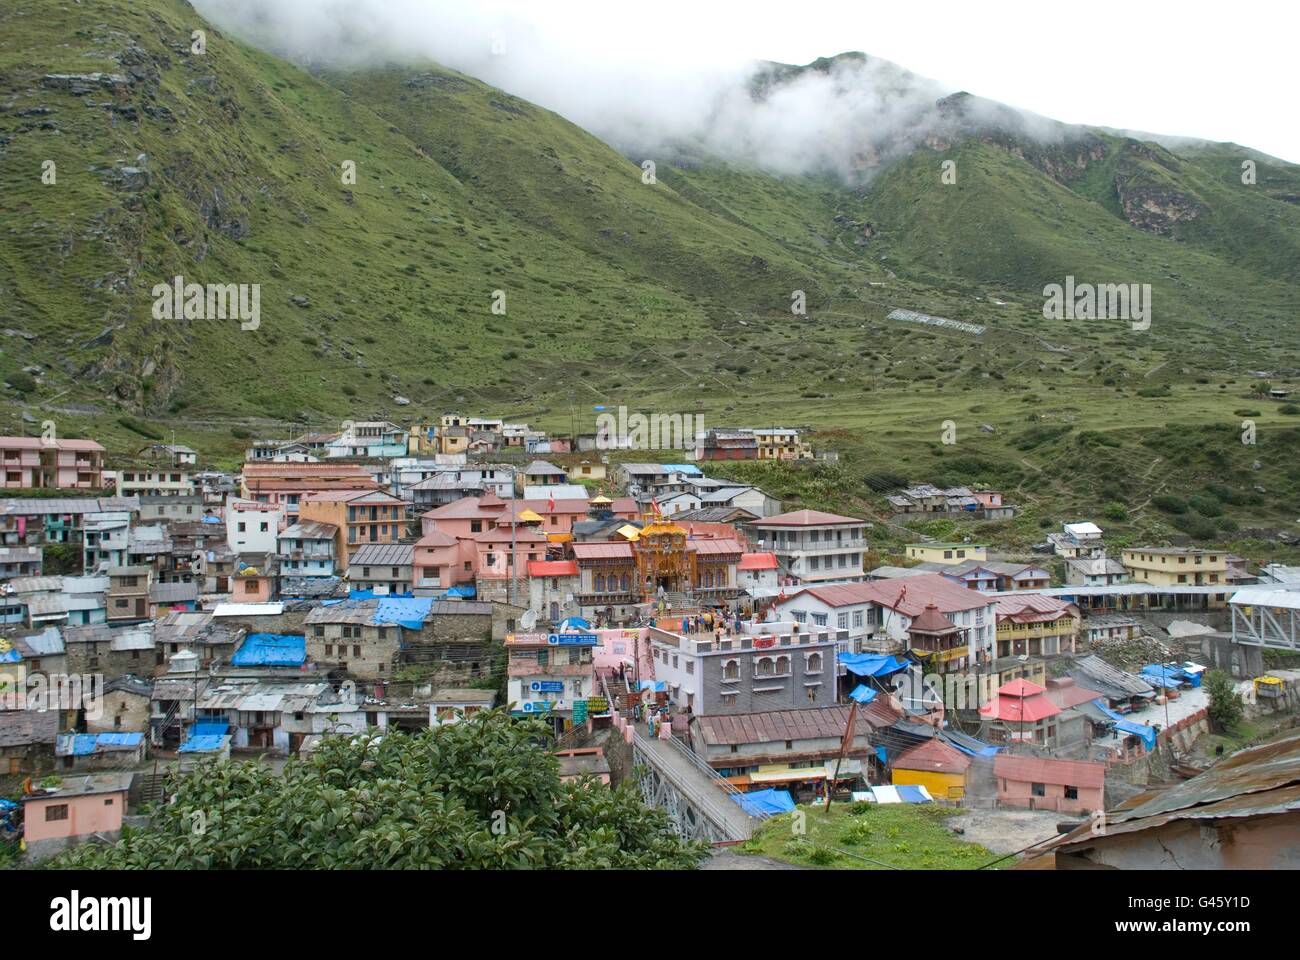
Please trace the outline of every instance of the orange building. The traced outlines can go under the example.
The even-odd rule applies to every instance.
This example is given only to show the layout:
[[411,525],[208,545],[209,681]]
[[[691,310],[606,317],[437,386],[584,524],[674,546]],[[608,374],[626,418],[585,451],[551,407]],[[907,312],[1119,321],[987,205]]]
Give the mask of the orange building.
[[329,524],[338,528],[335,546],[340,573],[346,573],[348,559],[362,544],[397,543],[404,538],[406,531],[405,502],[379,490],[360,491],[348,490],[310,493],[301,500],[298,516],[300,520]]

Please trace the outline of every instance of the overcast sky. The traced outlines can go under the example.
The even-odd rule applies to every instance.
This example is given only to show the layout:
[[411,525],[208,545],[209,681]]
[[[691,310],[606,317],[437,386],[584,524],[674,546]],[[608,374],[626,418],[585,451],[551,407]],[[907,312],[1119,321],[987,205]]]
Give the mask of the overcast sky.
[[584,123],[585,97],[599,97],[604,77],[622,74],[602,92],[624,102],[656,99],[653,83],[626,84],[628,76],[661,77],[675,99],[690,95],[688,78],[696,71],[726,71],[754,58],[799,63],[856,49],[892,61],[951,90],[962,89],[1062,121],[1237,143],[1300,163],[1295,44],[1300,12],[1287,4],[1211,3],[1200,0],[1086,0],[1066,5],[1038,0],[710,0],[631,0],[273,0],[194,0],[196,8],[220,23],[233,17],[270,16],[302,38],[314,38],[332,18],[349,23],[339,34],[357,42],[358,20],[399,53],[423,49],[463,61],[449,64],[466,70],[465,49],[475,50],[481,36],[502,27],[508,43],[504,59],[525,63],[529,76],[516,76],[513,91]]

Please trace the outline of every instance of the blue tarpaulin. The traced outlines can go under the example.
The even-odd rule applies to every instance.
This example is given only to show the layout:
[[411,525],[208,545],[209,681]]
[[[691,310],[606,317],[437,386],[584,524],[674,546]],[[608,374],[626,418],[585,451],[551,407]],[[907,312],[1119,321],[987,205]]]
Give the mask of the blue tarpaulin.
[[944,730],[939,734],[942,740],[968,756],[977,756],[986,757],[995,756],[1002,748],[984,743],[969,735],[952,730]]
[[300,635],[279,635],[260,633],[249,635],[232,658],[231,663],[235,666],[302,666],[306,660],[305,637]]
[[568,617],[561,621],[557,628],[557,632],[564,632],[570,630],[581,630],[585,631],[591,629],[590,623],[586,620],[580,617]]
[[859,703],[869,703],[878,695],[878,691],[863,684],[861,684],[849,693],[849,698]]
[[1105,701],[1101,699],[1097,699],[1091,702],[1114,722],[1116,729],[1137,736],[1142,740],[1147,750],[1154,750],[1156,743],[1156,733],[1152,727],[1129,720],[1106,706]]
[[891,655],[867,654],[840,654],[837,659],[838,663],[844,665],[848,671],[858,676],[870,677],[883,676],[894,673],[907,667],[907,662],[898,660]]
[[16,663],[21,661],[22,657],[17,650],[12,648],[8,650],[0,653],[0,663]]
[[896,785],[895,787],[899,796],[904,802],[911,803],[928,803],[932,801],[924,794],[921,787],[914,785]]
[[220,736],[192,736],[179,747],[179,753],[202,753],[217,752],[221,750],[224,738]]
[[639,690],[643,691],[648,689],[657,692],[666,692],[667,686],[665,681],[657,681],[643,680],[639,682]]
[[214,736],[221,737],[225,735],[229,728],[229,724],[224,722],[209,721],[194,723],[190,729],[190,737],[199,737]]
[[882,764],[887,764],[888,762],[887,749],[883,746],[877,746],[875,752],[877,757]]
[[741,794],[732,794],[731,799],[739,805],[746,813],[755,818],[764,819],[781,813],[792,812],[796,807],[790,792],[783,790],[765,789]]
[[405,599],[414,599],[414,594],[410,592],[400,593],[377,594],[372,590],[350,589],[349,594],[349,600],[366,600],[380,598]]
[[456,586],[447,588],[446,597],[464,598],[472,598],[476,596],[476,588],[471,586]]
[[1175,687],[1180,686],[1185,682],[1185,675],[1181,668],[1164,666],[1156,664],[1148,664],[1141,669],[1142,678],[1155,685],[1171,686]]
[[119,747],[132,748],[139,746],[143,740],[143,733],[135,733],[73,734],[61,735],[59,739],[60,755],[86,756],[94,754],[101,748]]
[[380,597],[375,615],[375,624],[380,625],[398,625],[411,630],[419,630],[423,628],[425,621],[429,615],[434,601],[430,598],[415,598],[409,599]]

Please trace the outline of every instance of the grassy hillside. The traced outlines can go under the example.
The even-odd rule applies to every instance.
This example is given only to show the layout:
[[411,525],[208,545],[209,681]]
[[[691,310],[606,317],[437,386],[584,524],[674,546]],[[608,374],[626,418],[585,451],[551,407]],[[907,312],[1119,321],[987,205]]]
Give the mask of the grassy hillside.
[[[1264,381],[1296,386],[1300,171],[1229,144],[1168,149],[1100,131],[1071,131],[1045,146],[1006,126],[980,130],[962,96],[936,105],[948,125],[868,183],[772,176],[686,149],[657,161],[658,183],[644,184],[639,163],[546,110],[432,63],[346,74],[312,74],[218,32],[180,0],[87,0],[75,6],[16,0],[0,9],[0,372],[4,382],[0,430],[33,432],[49,418],[63,435],[97,435],[120,455],[172,433],[217,463],[234,463],[247,440],[364,415],[406,420],[451,409],[514,416],[548,428],[591,428],[594,403],[650,412],[703,413],[708,424],[786,422],[820,428],[851,469],[826,498],[869,501],[861,477],[885,469],[972,482],[986,474],[1050,511],[1098,509],[1113,499],[1135,505],[1181,483],[1150,464],[1149,443],[1197,446],[1213,435],[1241,489],[1269,489],[1261,504],[1229,504],[1228,512],[1286,518],[1288,413],[1256,396]],[[1042,287],[1070,276],[1096,283],[1151,283],[1153,327],[1137,333],[1122,321],[1045,321]],[[237,321],[153,319],[152,287],[179,274],[191,282],[261,284],[261,327],[243,332]],[[885,319],[896,306],[987,325],[980,338]],[[1247,414],[1258,423],[1258,447],[1226,446]],[[1258,183],[1240,183],[1240,158],[1257,161]],[[792,292],[806,292],[808,316],[790,313]],[[938,444],[946,420],[957,424],[958,444]],[[191,51],[192,30],[207,31],[206,53]],[[941,182],[942,161],[956,161],[956,183]],[[505,315],[492,312],[495,291],[505,292]],[[763,85],[799,72],[774,70]],[[1153,531],[1174,529],[1153,514]]]

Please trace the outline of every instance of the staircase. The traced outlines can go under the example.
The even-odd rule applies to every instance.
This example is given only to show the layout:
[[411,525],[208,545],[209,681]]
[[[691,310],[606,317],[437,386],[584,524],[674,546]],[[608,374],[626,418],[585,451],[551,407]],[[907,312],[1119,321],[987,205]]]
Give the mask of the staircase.
[[136,804],[141,805],[151,803],[160,803],[165,800],[164,785],[165,774],[143,773],[136,773],[133,788],[137,793]]
[[630,692],[630,688],[626,680],[620,677],[617,672],[608,675],[602,674],[600,680],[605,697],[613,712],[627,714],[626,705],[626,694]]

